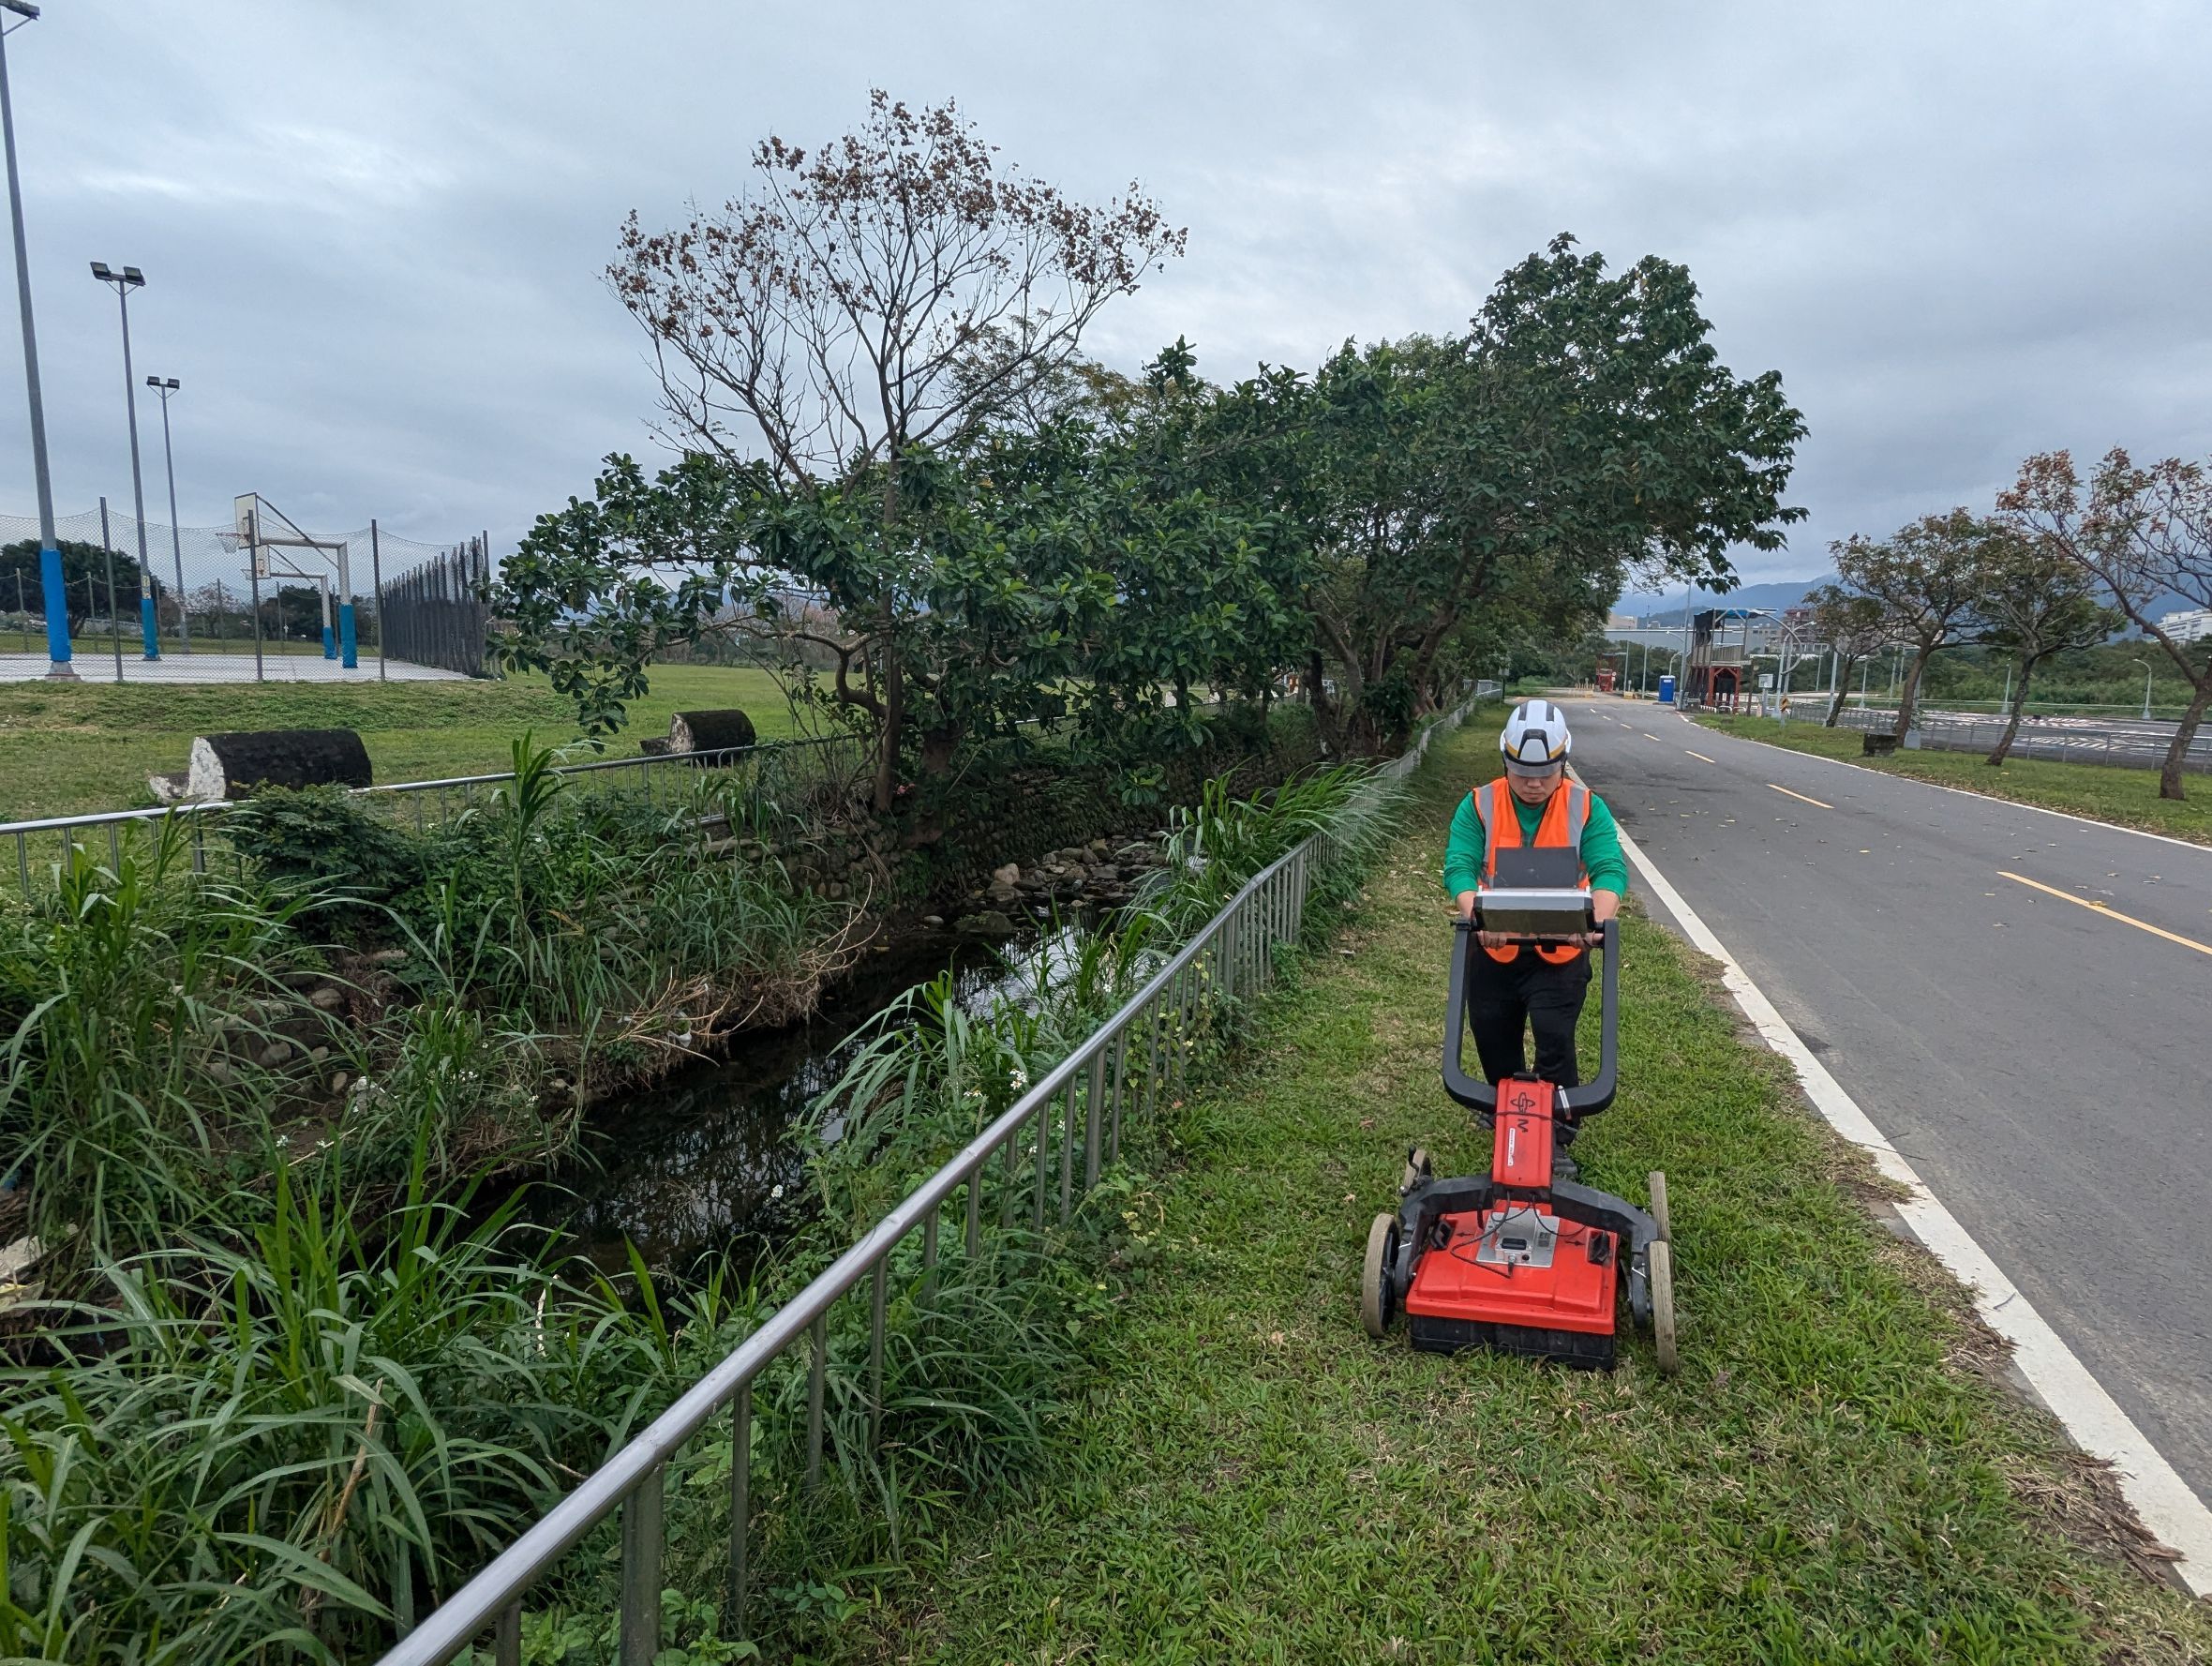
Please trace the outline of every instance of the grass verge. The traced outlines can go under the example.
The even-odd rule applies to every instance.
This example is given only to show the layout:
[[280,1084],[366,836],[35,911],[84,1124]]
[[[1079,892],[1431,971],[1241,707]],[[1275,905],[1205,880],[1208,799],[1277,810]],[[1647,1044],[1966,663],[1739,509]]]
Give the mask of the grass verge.
[[1793,1098],[1775,1061],[1741,1042],[1693,956],[1651,924],[1631,921],[1623,972],[1622,1095],[1577,1148],[1592,1183],[1640,1199],[1649,1168],[1670,1174],[1684,1371],[1662,1380],[1640,1338],[1612,1376],[1572,1374],[1475,1353],[1447,1360],[1367,1341],[1355,1313],[1360,1249],[1412,1142],[1462,1171],[1487,1161],[1487,1140],[1441,1094],[1433,1057],[1448,940],[1435,882],[1449,803],[1487,739],[1447,738],[1419,781],[1413,832],[1374,875],[1342,950],[1265,1010],[1247,1068],[1183,1110],[1145,1268],[1120,1275],[1099,1382],[1054,1435],[1058,1457],[1032,1501],[971,1534],[919,1546],[884,1608],[854,1621],[837,1658],[857,1660],[1981,1661],[2202,1658],[2212,1647],[2212,1615],[2055,1524],[2105,1522],[2108,1544],[2126,1540],[2100,1480],[2043,1418],[1995,1382],[1995,1351],[1932,1263],[1887,1237],[1858,1198],[1868,1174]]
[[[539,675],[496,681],[389,683],[102,684],[88,676],[81,684],[32,683],[0,685],[0,820],[82,813],[149,803],[146,776],[183,769],[194,735],[248,728],[348,727],[361,730],[379,783],[505,770],[512,740],[530,729],[541,744],[561,745],[577,735],[574,709]],[[635,703],[612,756],[634,753],[638,736],[666,733],[668,715],[679,710],[736,705],[748,711],[764,739],[793,732],[787,706],[774,677],[762,669],[664,665],[651,669],[651,693]]]
[[1716,731],[2030,805],[2057,810],[2212,846],[2212,778],[2189,776],[2184,783],[2194,796],[2179,803],[2158,798],[2158,770],[2014,758],[1993,770],[1980,755],[1939,751],[1899,752],[1885,758],[1861,758],[1860,730],[1821,728],[1817,724],[1751,717],[1700,716],[1695,721]]

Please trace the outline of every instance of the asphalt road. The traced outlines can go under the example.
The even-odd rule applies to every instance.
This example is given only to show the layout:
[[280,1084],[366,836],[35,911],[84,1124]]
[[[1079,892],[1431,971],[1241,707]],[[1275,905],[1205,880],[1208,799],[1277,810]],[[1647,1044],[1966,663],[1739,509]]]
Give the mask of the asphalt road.
[[1716,734],[1654,706],[1594,698],[1568,703],[1579,772],[1860,1104],[2194,1490],[2212,1501],[2212,853]]

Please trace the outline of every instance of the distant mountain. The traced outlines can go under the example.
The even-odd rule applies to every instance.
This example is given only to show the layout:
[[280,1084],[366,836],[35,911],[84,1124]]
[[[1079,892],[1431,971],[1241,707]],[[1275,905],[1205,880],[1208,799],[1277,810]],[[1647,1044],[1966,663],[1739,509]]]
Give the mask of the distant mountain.
[[[1748,608],[1778,612],[1801,604],[1810,591],[1835,580],[1836,575],[1830,573],[1808,578],[1749,584],[1723,595],[1702,591],[1695,592],[1693,612],[1713,607]],[[1682,623],[1682,594],[1678,591],[1672,594],[1625,593],[1615,606],[1614,612],[1637,616],[1655,625]],[[2156,598],[2147,608],[2152,618],[2193,606],[2189,599],[2175,593]],[[2115,634],[2115,639],[2134,633],[2131,625]]]
[[[1835,575],[1830,572],[1813,578],[1748,584],[1722,595],[1703,591],[1695,592],[1691,610],[1697,611],[1712,607],[1748,608],[1778,611],[1799,605],[1809,591],[1834,580]],[[1656,623],[1681,623],[1683,597],[1679,590],[1671,594],[1626,593],[1615,606],[1615,611],[1650,619]]]

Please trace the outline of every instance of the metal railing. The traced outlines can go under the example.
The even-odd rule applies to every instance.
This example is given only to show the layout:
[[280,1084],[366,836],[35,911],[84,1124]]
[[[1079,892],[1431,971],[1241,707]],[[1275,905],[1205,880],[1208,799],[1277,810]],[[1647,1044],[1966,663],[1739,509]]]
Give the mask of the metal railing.
[[[2127,728],[2091,718],[2035,719],[2024,719],[2010,754],[2013,758],[2141,768],[2161,766],[2172,743],[2171,730]],[[2002,736],[2007,718],[1923,709],[1914,728],[1921,749],[1987,754]],[[1838,727],[1872,733],[1890,733],[1895,726],[1895,707],[1846,707],[1839,715]],[[2199,734],[2184,755],[2183,769],[2196,773],[2212,773],[2212,734]],[[1824,698],[1809,712],[1799,706],[1789,720],[1798,721],[1800,713],[1817,725],[1827,714]]]
[[[1188,1046],[1212,1004],[1259,994],[1274,980],[1274,946],[1298,940],[1313,878],[1335,855],[1327,834],[1316,834],[1258,874],[1103,1025],[768,1319],[754,1333],[383,1656],[380,1666],[441,1666],[490,1631],[497,1666],[520,1666],[522,1603],[533,1585],[593,1528],[620,1511],[620,1666],[650,1666],[660,1646],[665,1485],[670,1462],[692,1437],[726,1414],[732,1433],[725,1632],[729,1641],[745,1637],[751,1521],[753,1384],[803,1338],[807,1353],[805,1487],[815,1493],[823,1484],[825,1397],[830,1310],[865,1283],[870,1314],[866,1377],[871,1441],[879,1433],[889,1275],[893,1252],[920,1233],[921,1313],[925,1319],[949,1222],[970,1263],[981,1256],[986,1183],[1000,1177],[998,1221],[1010,1226],[1018,1178],[1028,1178],[1030,1228],[1041,1235],[1050,1217],[1064,1226],[1119,1153],[1126,1115],[1148,1117],[1181,1087],[1190,1065]],[[1430,726],[1383,773],[1403,776],[1418,765],[1434,735],[1462,722],[1472,699]],[[1021,1178],[1017,1166],[1034,1141],[1034,1170]]]
[[[650,803],[679,798],[678,785],[666,785],[673,772],[685,798],[706,771],[741,777],[741,787],[756,799],[782,784],[800,797],[834,792],[864,765],[864,757],[857,743],[841,736],[774,742],[709,752],[649,755],[558,766],[556,773],[583,785],[641,788]],[[211,831],[250,801],[218,801],[0,822],[0,840],[12,841],[15,874],[23,898],[31,897],[35,875],[49,871],[49,862],[33,856],[52,841],[60,860],[67,863],[71,849],[104,836],[112,863],[120,864],[125,839],[135,833],[151,833],[173,818],[189,834],[194,872],[208,872]],[[423,834],[465,812],[514,779],[511,771],[371,786],[351,790],[353,798]],[[734,810],[742,818],[749,806],[740,802]]]

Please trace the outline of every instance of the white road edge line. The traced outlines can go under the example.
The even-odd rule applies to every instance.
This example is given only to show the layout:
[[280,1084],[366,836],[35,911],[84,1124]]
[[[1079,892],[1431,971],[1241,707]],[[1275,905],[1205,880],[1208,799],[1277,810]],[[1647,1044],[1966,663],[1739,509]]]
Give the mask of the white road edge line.
[[2181,1555],[2174,1569],[2193,1596],[2212,1596],[2212,1513],[2196,1494],[1902,1157],[1627,833],[1620,832],[1621,844],[1637,869],[1698,949],[1723,965],[1725,985],[1771,1049],[1790,1062],[1814,1106],[1844,1138],[1870,1152],[1879,1171],[1910,1192],[1896,1210],[1923,1245],[1970,1289],[1981,1318],[2012,1344],[2015,1363],[2078,1447],[2113,1465],[2123,1493],[2149,1531]]
[[[1707,729],[1722,739],[1759,746],[1879,776],[1886,780],[1903,781],[1975,799],[1980,803],[2055,817],[2096,828],[2144,837],[2204,854],[2212,848],[2201,843],[1981,792],[1831,758],[1816,753],[1801,752],[1751,737]],[[1698,728],[1690,718],[1677,714],[1678,720]]]

